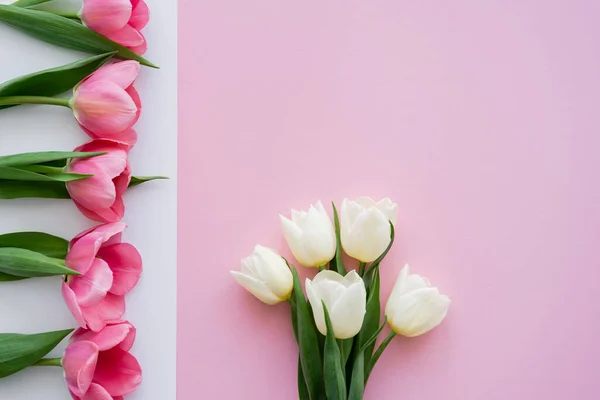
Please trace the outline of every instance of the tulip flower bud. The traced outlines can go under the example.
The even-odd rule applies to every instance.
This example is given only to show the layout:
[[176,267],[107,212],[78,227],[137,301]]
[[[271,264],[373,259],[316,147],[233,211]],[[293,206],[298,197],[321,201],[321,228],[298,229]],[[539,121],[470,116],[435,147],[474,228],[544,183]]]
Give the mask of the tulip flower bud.
[[269,305],[273,305],[286,300],[291,296],[293,285],[293,276],[285,260],[273,250],[257,244],[252,255],[246,258],[241,261],[241,272],[235,271],[230,271],[237,282],[243,287],[260,300]]
[[342,246],[346,253],[362,262],[371,262],[377,259],[386,249],[390,242],[390,234],[391,232],[390,221],[395,225],[397,216],[397,204],[393,203],[388,197],[376,203],[371,199],[367,197],[361,197],[353,201],[344,198],[341,208],[341,238]]
[[440,294],[437,288],[431,286],[427,280],[419,275],[410,273],[409,265],[405,265],[401,272],[386,305],[385,313],[389,323],[395,333],[409,337],[419,336],[431,330],[441,323],[446,316],[450,305],[450,300],[447,296]]
[[292,210],[292,220],[280,215],[284,235],[289,246],[295,258],[303,265],[309,267],[319,267],[325,265],[332,260],[336,252],[336,240],[335,231],[330,219],[320,200],[315,206],[311,205],[308,212]]
[[312,281],[306,279],[305,285],[308,298],[312,308],[316,326],[323,335],[327,335],[327,330],[322,301],[324,302],[329,314],[334,332],[334,336],[339,339],[346,339],[355,336],[361,329],[366,311],[366,289],[363,281],[355,271],[350,271],[345,277],[333,271],[325,270],[318,273]]

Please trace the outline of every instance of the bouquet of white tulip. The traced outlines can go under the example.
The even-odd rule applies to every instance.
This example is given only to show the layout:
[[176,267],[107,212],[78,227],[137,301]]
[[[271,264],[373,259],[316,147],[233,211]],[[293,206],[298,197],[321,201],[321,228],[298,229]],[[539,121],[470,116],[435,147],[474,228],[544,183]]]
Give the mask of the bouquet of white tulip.
[[[299,400],[362,400],[366,384],[374,366],[392,339],[398,334],[410,337],[421,335],[439,325],[446,316],[450,303],[449,297],[443,295],[424,278],[411,273],[408,266],[403,267],[385,308],[385,317],[381,324],[380,280],[379,266],[393,245],[397,210],[397,205],[387,198],[378,202],[363,197],[354,201],[343,199],[340,219],[333,203],[333,225],[321,202],[311,207],[307,212],[292,210],[291,220],[281,215],[281,220],[285,238],[296,260],[305,266],[319,268],[320,272],[311,280],[306,278],[305,287],[308,300],[305,298],[296,269],[274,250],[257,245],[252,255],[242,261],[241,271],[231,271],[237,282],[264,303],[271,305],[286,301],[291,305],[293,331],[299,347],[298,378]],[[347,272],[342,257],[342,251],[359,261],[358,270]],[[388,322],[392,329],[376,350],[375,341]]]

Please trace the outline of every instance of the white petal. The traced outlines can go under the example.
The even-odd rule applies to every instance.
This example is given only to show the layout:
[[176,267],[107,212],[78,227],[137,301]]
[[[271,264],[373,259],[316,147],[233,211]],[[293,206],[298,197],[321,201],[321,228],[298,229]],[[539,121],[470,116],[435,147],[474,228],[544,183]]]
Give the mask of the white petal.
[[366,292],[364,284],[361,279],[361,282],[352,284],[336,302],[330,310],[331,318],[334,331],[336,338],[343,339],[347,339],[356,335],[361,329],[366,311]]
[[391,231],[389,223],[381,212],[377,209],[371,208],[359,216],[346,238],[343,238],[343,246],[345,251],[352,257],[364,262],[371,262],[378,258],[385,250],[390,242],[390,235]]
[[437,288],[425,288],[414,291],[399,298],[395,304],[391,305],[390,310],[393,316],[389,320],[393,330],[399,334],[410,337],[418,336],[427,332],[434,328],[441,323],[446,316],[450,305],[450,300],[447,296],[439,294]]
[[355,202],[359,205],[365,209],[376,207],[377,207],[377,203],[374,200],[367,196],[361,196],[356,199]]
[[400,272],[397,279],[392,291],[387,301],[385,313],[390,321],[390,324],[393,317],[391,308],[392,308],[394,304],[397,304],[399,297],[403,294],[403,290],[404,284],[406,280],[410,274],[410,268],[407,263]]
[[342,241],[344,234],[349,233],[358,217],[364,210],[361,206],[354,202],[348,199],[344,199],[341,206],[340,213],[340,225],[342,237]]
[[282,300],[272,293],[266,285],[262,282],[250,276],[244,274],[237,271],[230,271],[232,275],[238,283],[257,298],[263,302],[267,304],[272,305],[276,304],[282,301]]
[[385,216],[389,220],[396,226],[397,218],[398,208],[397,204],[392,202],[390,198],[384,198],[378,202],[376,206]]
[[305,282],[306,293],[309,301],[311,305],[316,326],[321,334],[326,335],[327,332],[323,308],[321,300],[317,295],[313,289],[311,281],[307,278]]
[[346,285],[349,286],[353,284],[362,283],[363,287],[364,287],[364,283],[362,279],[358,273],[354,270],[350,270],[345,276]]
[[312,283],[317,284],[324,281],[328,281],[328,280],[337,282],[344,286],[346,286],[346,281],[342,275],[334,271],[328,270],[323,270],[325,271],[320,271],[314,278]]
[[300,264],[307,266],[312,266],[311,260],[305,250],[303,243],[303,232],[295,223],[284,217],[280,216],[281,221],[282,225],[282,229],[289,248],[296,259]]

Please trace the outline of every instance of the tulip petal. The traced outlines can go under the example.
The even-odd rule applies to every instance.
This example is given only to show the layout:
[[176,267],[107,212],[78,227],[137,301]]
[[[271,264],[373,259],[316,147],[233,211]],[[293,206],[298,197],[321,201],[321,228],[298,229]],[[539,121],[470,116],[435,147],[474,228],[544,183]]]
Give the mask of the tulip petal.
[[125,301],[124,296],[115,295],[109,292],[101,302],[92,307],[82,307],[82,311],[88,326],[92,330],[96,332],[101,330],[110,322],[120,320],[125,312]]
[[99,353],[98,346],[91,342],[83,341],[69,345],[65,351],[62,363],[66,382],[69,389],[75,396],[82,397],[88,390],[92,382],[97,365]]
[[142,0],[137,2],[133,9],[132,15],[129,21],[129,25],[138,30],[139,31],[143,29],[148,23],[150,18],[150,11],[148,5]]
[[89,219],[97,222],[108,223],[117,222],[121,220],[124,214],[119,214],[109,209],[97,210],[98,212],[93,211],[86,208],[74,201],[74,203],[78,209],[83,215]]
[[335,337],[339,339],[347,339],[355,336],[361,329],[366,311],[366,291],[363,280],[361,280],[349,286],[335,302],[331,310],[331,316]]
[[257,279],[253,277],[237,271],[230,271],[230,272],[239,285],[240,285],[257,298],[263,302],[269,305],[273,305],[281,302],[284,299],[281,299],[274,294],[272,292],[266,284]]
[[441,323],[446,316],[450,305],[450,299],[446,296],[440,294],[437,288],[424,288],[409,293],[398,298],[395,303],[390,305],[390,310],[391,318],[389,318],[392,329],[398,334],[410,337],[418,336],[427,332],[434,328]]
[[[96,170],[94,175],[85,179],[67,182],[66,187],[72,199],[86,208],[90,209],[105,208],[109,207],[114,203],[116,196],[116,191],[111,178],[103,170]],[[76,166],[68,170],[73,173],[82,173]],[[84,171],[83,173],[87,173],[90,171]]]
[[311,305],[315,322],[317,328],[321,334],[326,335],[327,331],[326,323],[324,313],[323,305],[320,298],[313,289],[313,286],[310,280],[307,278],[305,282],[305,286],[306,294]]
[[[109,324],[99,332],[95,332],[87,329],[80,328],[74,332],[70,339],[72,342],[87,341],[95,343],[98,347],[100,351],[106,351],[116,347],[119,347],[126,351],[130,349],[133,343],[135,336],[135,328],[128,321],[115,324]],[[125,342],[125,346],[121,345]]]
[[378,210],[382,212],[386,218],[390,221],[396,226],[398,210],[398,205],[392,202],[390,198],[384,198],[378,202],[376,206]]
[[113,274],[108,264],[103,259],[95,258],[91,266],[85,275],[71,277],[68,284],[71,289],[75,294],[77,299],[78,304],[82,307],[88,307],[96,305],[103,300],[113,283]]
[[292,290],[293,284],[293,279],[292,274],[284,259],[274,251],[263,246],[256,245],[252,257],[252,261],[258,274],[257,278],[265,284],[275,296],[282,300],[288,298]]
[[126,87],[126,91],[131,98],[134,102],[137,108],[137,112],[133,124],[137,123],[141,115],[142,107],[141,97],[133,85],[132,87],[132,85],[127,88]]
[[140,33],[141,37],[142,35],[143,41],[140,45],[137,46],[133,46],[129,47],[130,50],[139,55],[144,55],[146,52],[148,48],[147,42],[143,34]]
[[139,46],[143,44],[145,40],[139,31],[133,27],[129,25],[125,25],[119,30],[107,33],[104,35],[113,41],[122,45],[122,46],[129,47]]
[[363,262],[371,262],[377,259],[386,249],[390,242],[391,229],[388,221],[380,211],[374,208],[371,208],[360,214],[349,232],[342,232],[342,244],[347,254]]
[[398,302],[403,293],[404,284],[410,274],[410,268],[407,263],[400,272],[390,295],[387,301],[385,312],[389,319],[392,317],[391,312],[391,307]]
[[120,88],[125,89],[131,86],[139,74],[140,68],[139,62],[131,60],[127,60],[109,64],[100,68],[85,80],[85,84],[100,81],[108,81],[117,84]]
[[104,34],[119,30],[128,23],[132,15],[132,6],[130,0],[84,0],[81,14],[81,18],[84,24],[91,29],[99,33]]
[[129,353],[119,348],[115,348],[99,354],[94,381],[105,388],[111,396],[121,396],[135,391],[141,383],[142,379],[142,371],[139,363],[135,357]]
[[67,284],[63,281],[62,290],[62,294],[66,304],[79,326],[83,327],[87,327],[87,324],[83,314],[83,312],[79,305],[75,294]]
[[122,243],[102,248],[98,253],[98,257],[106,261],[113,273],[113,277],[112,287],[110,287],[110,292],[117,295],[124,295],[128,293],[135,287],[139,280],[142,272],[142,260],[140,255],[136,248],[130,244],[126,243]]
[[92,383],[88,390],[85,394],[80,400],[113,400],[113,398],[106,389],[96,383]]
[[114,82],[106,81],[93,81],[91,82],[85,82],[76,90],[72,101],[74,114],[79,123],[87,129],[93,132],[100,134],[104,133],[111,134],[115,134],[126,130],[132,127],[138,111],[134,101],[126,91]]

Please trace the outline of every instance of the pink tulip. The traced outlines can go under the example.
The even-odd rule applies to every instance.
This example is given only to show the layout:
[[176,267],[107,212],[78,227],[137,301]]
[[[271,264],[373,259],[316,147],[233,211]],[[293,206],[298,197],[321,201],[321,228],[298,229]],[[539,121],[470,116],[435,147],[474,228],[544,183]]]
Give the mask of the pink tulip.
[[123,61],[103,66],[76,86],[70,104],[76,118],[85,131],[94,139],[108,139],[124,143],[133,146],[137,139],[137,135],[132,128],[139,118],[141,111],[141,102],[138,93],[132,85],[140,70],[140,64],[135,61]]
[[75,149],[76,152],[106,152],[106,154],[94,157],[73,159],[67,167],[67,171],[73,173],[94,175],[87,178],[66,183],[67,189],[77,208],[88,218],[99,222],[116,222],[121,220],[125,211],[125,207],[122,197],[130,182],[131,174],[128,159],[128,146],[107,140],[94,140]]
[[134,288],[139,280],[142,270],[142,260],[137,250],[130,244],[121,242],[121,235],[126,226],[123,222],[119,222],[95,227],[80,234],[70,242],[66,263],[68,267],[79,272],[81,276],[69,276],[63,284],[62,291],[65,302],[80,326],[96,332],[100,331],[113,321],[119,321],[125,313],[125,301],[124,296]]
[[141,31],[149,21],[149,9],[146,3],[142,0],[84,0],[82,9],[80,13],[81,20],[87,27],[130,49],[136,53],[141,55],[145,53],[147,49],[147,43]]
[[121,321],[107,325],[101,332],[95,332],[80,328],[72,336],[62,361],[66,383],[74,400],[122,400],[123,396],[136,390],[142,382],[142,371],[138,361],[129,352],[134,342],[136,331],[134,326],[127,322]]

